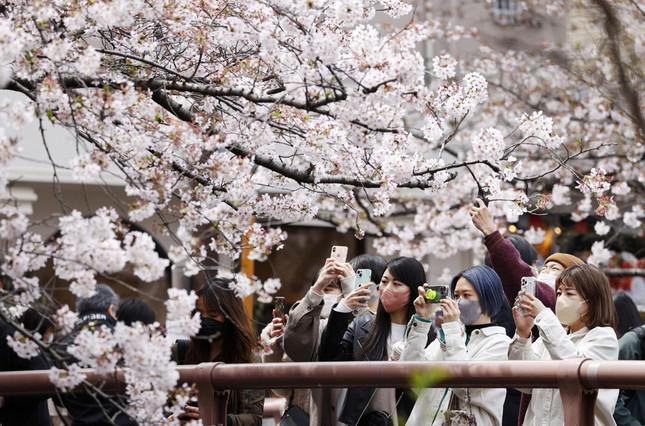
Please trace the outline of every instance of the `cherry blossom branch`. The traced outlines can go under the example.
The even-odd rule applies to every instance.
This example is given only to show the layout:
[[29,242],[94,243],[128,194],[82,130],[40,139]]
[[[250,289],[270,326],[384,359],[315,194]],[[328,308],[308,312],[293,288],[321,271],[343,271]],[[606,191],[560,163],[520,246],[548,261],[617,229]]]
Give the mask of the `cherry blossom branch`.
[[628,104],[637,126],[641,137],[645,134],[645,120],[639,98],[639,94],[634,88],[631,81],[628,77],[622,60],[620,36],[621,30],[621,25],[616,15],[614,8],[605,0],[593,0],[599,7],[605,15],[605,22],[604,26],[608,37],[609,49],[613,63],[616,69],[624,97]]

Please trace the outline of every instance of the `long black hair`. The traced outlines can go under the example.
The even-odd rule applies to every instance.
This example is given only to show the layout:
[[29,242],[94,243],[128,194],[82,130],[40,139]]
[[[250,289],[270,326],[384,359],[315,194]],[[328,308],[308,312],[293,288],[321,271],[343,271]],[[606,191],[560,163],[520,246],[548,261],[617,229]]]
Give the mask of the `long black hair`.
[[191,338],[184,363],[191,364],[220,361],[228,363],[253,363],[253,355],[256,341],[253,330],[246,315],[242,299],[238,297],[231,286],[233,280],[229,279],[208,277],[203,273],[207,282],[197,293],[198,297],[202,299],[207,312],[214,314],[220,313],[225,316],[225,330],[222,337],[222,352],[218,359],[211,359],[211,347],[213,343],[206,340]]
[[628,294],[623,291],[619,291],[614,297],[613,301],[615,306],[618,320],[617,323],[618,339],[627,332],[641,325],[642,321],[637,307],[632,298]]
[[[416,259],[409,257],[399,257],[388,262],[385,269],[397,280],[406,285],[410,288],[410,292],[407,307],[407,318],[409,319],[415,312],[414,301],[418,295],[417,287],[423,285],[426,281],[426,275],[422,264]],[[379,300],[376,316],[373,321],[373,325],[367,337],[363,346],[364,352],[370,359],[381,360],[387,357],[386,349],[387,343],[391,328],[390,316],[385,310],[381,302]]]

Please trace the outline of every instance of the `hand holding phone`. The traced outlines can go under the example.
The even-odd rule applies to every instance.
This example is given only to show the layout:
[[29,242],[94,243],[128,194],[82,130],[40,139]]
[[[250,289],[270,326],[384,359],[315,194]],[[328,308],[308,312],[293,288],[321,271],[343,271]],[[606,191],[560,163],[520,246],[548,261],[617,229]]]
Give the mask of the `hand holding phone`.
[[[414,304],[417,315],[418,315],[429,320],[434,320],[437,315],[442,316],[443,314],[440,308],[440,301],[449,296],[449,288],[446,286],[430,286],[429,284],[425,284],[418,287],[418,297],[415,299]],[[447,296],[442,298],[442,295]]]
[[[515,305],[519,307],[519,303],[521,299],[524,294],[530,294],[535,296],[536,285],[536,281],[535,277],[529,276],[531,277],[521,277],[521,287],[520,292],[516,300]],[[525,316],[526,311],[520,307],[519,312],[521,316]]]
[[275,298],[274,296],[274,302],[273,317],[283,319],[285,314],[285,298],[276,296]]

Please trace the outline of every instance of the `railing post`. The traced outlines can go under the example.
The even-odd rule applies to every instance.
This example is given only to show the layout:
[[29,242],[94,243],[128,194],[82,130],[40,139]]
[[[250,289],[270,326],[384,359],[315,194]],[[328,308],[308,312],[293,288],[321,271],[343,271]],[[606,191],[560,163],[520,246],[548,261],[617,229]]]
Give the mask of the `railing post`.
[[594,411],[597,395],[597,390],[588,390],[584,388],[582,378],[580,374],[582,366],[589,359],[572,360],[560,361],[563,365],[558,375],[559,390],[563,406],[564,420],[564,426],[585,426],[594,424]]
[[211,376],[220,363],[202,363],[197,366],[199,378],[197,385],[199,410],[202,423],[206,426],[226,426],[228,398],[229,398],[229,391],[225,390],[214,390],[211,380]]

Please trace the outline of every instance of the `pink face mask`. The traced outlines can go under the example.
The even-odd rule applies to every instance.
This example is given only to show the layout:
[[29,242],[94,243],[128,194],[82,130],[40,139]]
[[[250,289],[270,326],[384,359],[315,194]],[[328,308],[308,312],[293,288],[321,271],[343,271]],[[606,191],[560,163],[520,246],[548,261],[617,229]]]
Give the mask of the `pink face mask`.
[[389,313],[395,312],[401,309],[407,305],[409,300],[410,293],[410,289],[408,288],[404,291],[393,291],[388,288],[382,292],[380,296],[380,300],[386,312]]

